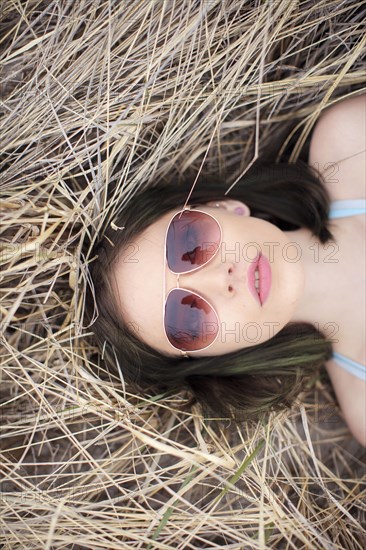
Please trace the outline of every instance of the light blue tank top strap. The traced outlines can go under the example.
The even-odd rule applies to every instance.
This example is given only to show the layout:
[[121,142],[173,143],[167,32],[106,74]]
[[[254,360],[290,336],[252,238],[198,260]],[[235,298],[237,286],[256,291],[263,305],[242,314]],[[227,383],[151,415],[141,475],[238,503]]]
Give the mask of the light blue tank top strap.
[[[333,219],[362,214],[366,214],[366,199],[352,199],[348,200],[338,200],[331,203],[329,218]],[[362,380],[366,381],[366,366],[352,360],[337,352],[333,352],[333,360],[344,369]]]
[[339,353],[333,351],[333,360],[340,366],[345,370],[364,381],[366,381],[366,367],[359,363],[350,359]]
[[366,199],[353,199],[351,200],[338,200],[331,203],[329,218],[332,219],[339,218],[361,214],[366,214]]

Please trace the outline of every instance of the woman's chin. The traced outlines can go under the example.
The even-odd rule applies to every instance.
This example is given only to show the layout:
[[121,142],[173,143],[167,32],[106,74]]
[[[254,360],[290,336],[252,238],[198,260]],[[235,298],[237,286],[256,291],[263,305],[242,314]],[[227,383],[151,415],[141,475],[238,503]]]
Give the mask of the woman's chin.
[[274,270],[272,281],[271,293],[267,302],[264,307],[268,316],[268,321],[277,322],[280,328],[276,329],[276,333],[280,331],[287,323],[291,321],[303,296],[305,285],[305,272],[302,260],[291,263],[283,259],[278,269]]

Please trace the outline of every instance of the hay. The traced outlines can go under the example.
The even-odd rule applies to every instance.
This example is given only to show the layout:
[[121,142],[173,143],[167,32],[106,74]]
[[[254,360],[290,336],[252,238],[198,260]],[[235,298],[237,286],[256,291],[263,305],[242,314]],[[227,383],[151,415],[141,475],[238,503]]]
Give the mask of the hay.
[[[164,181],[176,186],[186,174],[215,171],[225,176],[229,188],[282,126],[291,123],[277,158],[290,146],[290,159],[296,159],[302,152],[318,115],[327,105],[358,92],[364,84],[364,34],[362,1],[249,1],[91,0],[69,1],[9,0],[2,4],[1,232],[2,446],[2,529],[0,540],[3,549],[119,549],[131,548],[360,549],[366,546],[365,515],[365,452],[350,435],[338,412],[327,378],[317,380],[316,389],[303,396],[295,411],[275,417],[255,430],[217,431],[194,410],[192,416],[176,412],[184,397],[145,399],[130,393],[121,380],[101,381],[91,373],[93,365],[104,367],[83,318],[83,297],[88,286],[86,265],[92,258],[81,259],[81,247],[86,238],[93,242],[105,219],[135,192]],[[117,181],[117,192],[107,204],[108,183]]]

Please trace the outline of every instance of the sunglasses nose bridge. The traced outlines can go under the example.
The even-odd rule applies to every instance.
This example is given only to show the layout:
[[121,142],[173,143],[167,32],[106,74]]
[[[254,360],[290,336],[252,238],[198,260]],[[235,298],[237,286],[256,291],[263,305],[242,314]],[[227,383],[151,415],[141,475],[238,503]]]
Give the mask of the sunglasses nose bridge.
[[[176,288],[180,289],[180,283],[179,278],[181,274],[177,273],[170,269],[170,268],[167,262],[166,265],[166,274],[164,280],[165,278],[165,292],[166,294],[170,291]],[[168,277],[172,279],[170,284],[170,279],[168,283]],[[167,277],[167,274],[171,274],[169,275]],[[173,279],[176,278],[176,280]]]

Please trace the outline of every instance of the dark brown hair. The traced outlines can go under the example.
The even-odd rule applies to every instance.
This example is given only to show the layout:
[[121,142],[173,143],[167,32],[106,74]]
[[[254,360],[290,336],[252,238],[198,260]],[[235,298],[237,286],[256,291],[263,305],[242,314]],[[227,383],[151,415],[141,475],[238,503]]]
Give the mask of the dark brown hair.
[[[94,246],[92,256],[96,256],[89,266],[92,286],[86,297],[86,313],[108,371],[121,377],[137,392],[173,392],[184,389],[192,396],[189,406],[198,401],[204,414],[240,421],[255,418],[270,411],[289,407],[307,382],[332,354],[331,343],[311,323],[289,323],[275,336],[264,343],[221,356],[186,359],[167,357],[139,340],[117,311],[110,281],[114,263],[118,253],[123,250],[147,227],[168,211],[183,206],[193,182],[188,180],[182,184],[154,187],[135,195],[105,226],[100,239]],[[251,215],[268,221],[287,232],[301,227],[308,228],[323,244],[333,238],[328,226],[328,219],[330,199],[327,190],[317,175],[303,161],[293,164],[257,165],[225,196],[228,185],[216,177],[200,177],[188,204],[197,204],[230,198],[244,201],[251,208]]]

